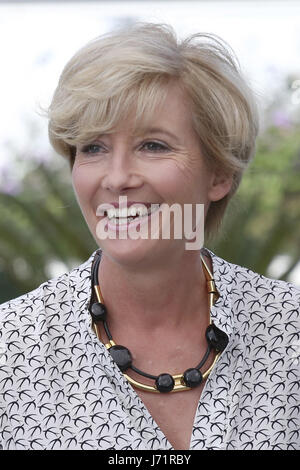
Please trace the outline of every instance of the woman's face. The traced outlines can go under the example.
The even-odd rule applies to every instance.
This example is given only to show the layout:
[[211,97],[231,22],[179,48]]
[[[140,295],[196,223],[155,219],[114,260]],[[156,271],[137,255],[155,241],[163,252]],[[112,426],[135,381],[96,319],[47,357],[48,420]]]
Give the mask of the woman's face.
[[[78,148],[72,172],[72,181],[76,196],[84,217],[94,238],[105,254],[119,263],[133,265],[138,262],[149,263],[162,263],[180,249],[184,249],[186,240],[172,237],[172,230],[170,239],[152,238],[150,230],[148,238],[132,239],[128,236],[122,240],[117,234],[115,238],[98,239],[97,224],[106,217],[96,215],[97,208],[104,203],[119,202],[119,196],[127,196],[127,200],[143,203],[165,203],[169,207],[176,203],[180,205],[184,214],[184,204],[193,204],[193,212],[196,204],[204,204],[206,215],[210,202],[223,198],[231,188],[228,179],[218,177],[207,168],[202,157],[198,138],[192,126],[192,119],[187,98],[182,90],[175,83],[169,86],[167,97],[155,114],[148,128],[138,135],[132,132],[133,121],[129,118],[114,134],[100,135],[88,145]],[[161,234],[161,223],[159,229]]]

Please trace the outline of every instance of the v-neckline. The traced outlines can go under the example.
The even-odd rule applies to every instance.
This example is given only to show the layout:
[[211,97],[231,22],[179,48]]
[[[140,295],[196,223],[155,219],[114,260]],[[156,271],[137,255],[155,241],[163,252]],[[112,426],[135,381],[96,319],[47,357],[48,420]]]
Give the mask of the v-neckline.
[[[122,390],[130,396],[132,407],[139,406],[141,412],[145,417],[155,435],[153,439],[158,439],[161,443],[165,442],[165,450],[176,450],[163,432],[143,401],[137,393],[134,388],[123,375],[119,368],[113,360],[109,352],[103,343],[100,342],[92,328],[92,323],[90,317],[88,323],[94,343],[101,347],[102,352],[108,361],[112,369],[111,380],[120,385],[120,380],[122,383]],[[219,275],[217,262],[218,258],[216,255],[206,248],[202,248],[204,254],[208,254],[211,261],[212,269],[212,274],[215,280],[217,289],[220,295],[210,311],[211,317],[214,321],[217,320],[217,326],[222,328],[222,321],[218,325],[217,309],[222,309],[225,313],[229,306],[225,304],[224,293],[222,288],[221,279]],[[196,409],[193,422],[192,430],[189,443],[189,450],[193,450],[194,440],[194,434],[197,427],[197,423],[199,419],[199,414],[202,404],[206,409],[206,405],[203,400],[208,392],[219,364],[226,350],[228,350],[228,344],[227,348],[223,351],[207,379],[201,393]],[[97,254],[100,250],[96,250],[91,264],[91,268]],[[91,288],[88,302],[86,308],[89,306],[92,292]],[[227,333],[232,330],[231,321],[227,329]],[[182,393],[189,393],[187,392],[179,392]]]

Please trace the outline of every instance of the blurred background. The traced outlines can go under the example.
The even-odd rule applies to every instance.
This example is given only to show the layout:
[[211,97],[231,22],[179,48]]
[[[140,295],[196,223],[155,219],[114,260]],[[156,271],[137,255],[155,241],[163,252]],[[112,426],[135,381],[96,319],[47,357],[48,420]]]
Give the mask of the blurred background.
[[135,1],[0,1],[0,39],[1,73],[0,100],[1,104],[0,123],[0,303],[33,290],[46,280],[60,275],[85,261],[97,247],[85,224],[73,193],[68,163],[50,148],[47,135],[47,122],[39,113],[39,106],[48,106],[64,65],[76,51],[88,41],[124,23],[130,23],[137,20],[170,23],[181,37],[200,31],[215,33],[228,42],[237,55],[243,71],[256,95],[260,113],[260,132],[257,143],[257,154],[227,212],[221,237],[204,245],[230,262],[245,266],[268,277],[286,280],[300,286],[300,46],[300,1],[245,1],[142,1]]

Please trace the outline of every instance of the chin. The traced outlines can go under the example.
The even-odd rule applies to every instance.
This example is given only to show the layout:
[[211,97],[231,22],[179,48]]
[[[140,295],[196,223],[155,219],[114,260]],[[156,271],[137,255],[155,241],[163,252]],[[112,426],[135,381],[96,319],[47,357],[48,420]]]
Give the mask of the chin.
[[142,263],[150,264],[151,260],[153,261],[153,257],[156,250],[159,257],[159,248],[155,249],[155,245],[162,241],[156,240],[149,240],[140,239],[136,240],[128,239],[108,239],[106,240],[102,240],[100,244],[98,240],[99,245],[105,255],[114,260],[114,262],[128,266],[135,266]]

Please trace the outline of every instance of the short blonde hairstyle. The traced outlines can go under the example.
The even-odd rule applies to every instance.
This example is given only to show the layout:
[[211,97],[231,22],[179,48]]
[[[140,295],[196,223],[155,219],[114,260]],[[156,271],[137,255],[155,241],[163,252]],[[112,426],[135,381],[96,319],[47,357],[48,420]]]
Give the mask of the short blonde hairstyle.
[[64,68],[47,113],[49,120],[49,135],[50,143],[57,152],[69,160],[72,169],[77,146],[90,141],[100,134],[111,133],[135,109],[136,123],[145,123],[166,96],[167,86],[171,81],[177,81],[185,91],[191,102],[191,111],[194,128],[198,136],[202,155],[211,169],[217,169],[221,174],[233,176],[233,183],[230,191],[223,199],[211,203],[207,213],[205,224],[205,236],[210,237],[218,233],[228,203],[240,184],[243,173],[255,153],[259,125],[258,112],[254,94],[243,75],[238,60],[229,45],[217,35],[210,33],[202,33],[194,34],[182,40],[178,39],[172,27],[164,24],[142,23],[138,22],[130,26],[123,27],[96,38],[79,50],[70,60]]

